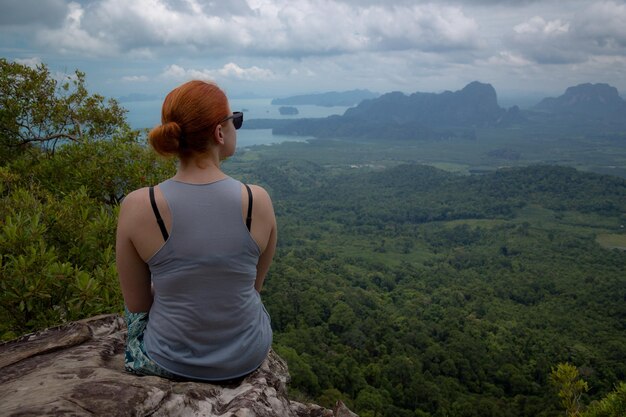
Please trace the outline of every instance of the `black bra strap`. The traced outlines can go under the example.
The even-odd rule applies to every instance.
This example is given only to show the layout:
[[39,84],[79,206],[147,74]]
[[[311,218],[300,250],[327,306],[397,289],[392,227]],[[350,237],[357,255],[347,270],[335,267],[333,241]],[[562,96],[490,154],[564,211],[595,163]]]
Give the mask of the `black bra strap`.
[[154,193],[154,187],[150,186],[149,189],[149,193],[151,205],[153,210],[158,224],[164,239],[166,242],[169,236],[163,220],[161,217],[160,213],[156,204]]
[[244,184],[247,190],[248,196],[248,208],[246,221],[246,225],[249,231],[251,230],[252,212],[253,199],[252,194],[250,187],[246,184]]

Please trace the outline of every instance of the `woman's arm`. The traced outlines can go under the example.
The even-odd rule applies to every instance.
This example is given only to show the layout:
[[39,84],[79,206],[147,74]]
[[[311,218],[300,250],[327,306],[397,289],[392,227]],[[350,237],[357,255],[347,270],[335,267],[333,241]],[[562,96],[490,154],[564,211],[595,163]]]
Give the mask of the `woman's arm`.
[[131,238],[136,231],[137,225],[141,224],[142,208],[142,199],[139,191],[132,192],[122,201],[119,214],[116,241],[116,264],[121,287],[126,307],[132,312],[145,312],[149,311],[153,301],[151,287],[150,271],[147,265],[139,255]]
[[259,292],[261,291],[266,275],[271,265],[275,251],[277,240],[277,234],[276,227],[274,227],[271,232],[268,243],[265,250],[262,253],[257,264],[257,274],[255,282],[255,289]]
[[271,265],[275,251],[277,242],[277,228],[275,215],[271,199],[269,195],[262,187],[256,186],[251,186],[254,198],[253,209],[252,228],[251,233],[259,245],[261,252],[257,265],[257,273],[255,283],[255,289],[260,293],[267,273]]

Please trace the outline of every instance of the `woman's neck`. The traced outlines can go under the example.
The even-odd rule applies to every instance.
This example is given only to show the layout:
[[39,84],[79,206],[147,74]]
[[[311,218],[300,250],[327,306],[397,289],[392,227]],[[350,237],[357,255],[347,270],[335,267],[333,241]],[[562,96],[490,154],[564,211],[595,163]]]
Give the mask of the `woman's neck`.
[[176,175],[172,178],[178,181],[195,184],[201,184],[210,183],[225,178],[226,176],[220,169],[219,159],[212,156],[214,155],[204,155],[187,158],[180,161]]

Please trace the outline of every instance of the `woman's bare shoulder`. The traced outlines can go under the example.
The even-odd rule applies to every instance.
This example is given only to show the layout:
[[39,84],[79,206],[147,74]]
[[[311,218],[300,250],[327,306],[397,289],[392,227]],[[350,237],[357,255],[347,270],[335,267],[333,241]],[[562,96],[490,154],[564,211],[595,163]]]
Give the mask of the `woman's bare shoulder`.
[[149,197],[148,191],[149,189],[148,187],[144,187],[133,191],[126,195],[122,200],[120,205],[120,209],[127,212],[129,211],[133,211],[138,208],[144,206],[147,201]]
[[264,211],[267,210],[273,211],[273,208],[271,196],[269,194],[262,186],[250,184],[250,188],[252,192],[254,199],[254,203],[258,206],[264,208]]
[[251,184],[249,184],[254,196],[257,197],[267,199],[271,201],[271,198],[269,194],[262,186]]

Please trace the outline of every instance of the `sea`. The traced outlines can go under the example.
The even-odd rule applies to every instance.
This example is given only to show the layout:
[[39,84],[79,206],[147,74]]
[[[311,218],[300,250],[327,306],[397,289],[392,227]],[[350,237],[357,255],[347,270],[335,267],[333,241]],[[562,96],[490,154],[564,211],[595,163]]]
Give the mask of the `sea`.
[[[257,119],[286,119],[309,118],[321,118],[333,115],[341,115],[350,107],[342,106],[326,107],[311,105],[296,105],[299,115],[281,115],[279,111],[280,106],[271,104],[271,98],[249,98],[247,99],[230,99],[231,111],[244,111],[244,127],[246,120]],[[132,128],[138,129],[151,128],[159,124],[162,100],[143,100],[141,101],[125,101],[120,104],[128,110],[127,119]],[[258,145],[270,145],[290,141],[300,142],[312,139],[311,137],[282,135],[273,135],[271,129],[248,129],[242,128],[237,131],[237,147],[242,148]]]

